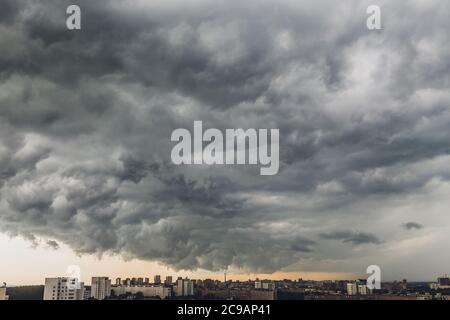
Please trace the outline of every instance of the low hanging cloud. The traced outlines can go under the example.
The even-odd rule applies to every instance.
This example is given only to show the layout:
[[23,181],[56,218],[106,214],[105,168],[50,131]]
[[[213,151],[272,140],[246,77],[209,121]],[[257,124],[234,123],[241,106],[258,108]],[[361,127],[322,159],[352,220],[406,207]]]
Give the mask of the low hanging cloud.
[[57,242],[53,240],[48,240],[46,243],[48,246],[54,250],[58,250],[60,247],[58,243],[59,242]]
[[322,239],[340,240],[345,243],[351,243],[355,245],[370,244],[377,244],[382,243],[375,235],[368,233],[353,231],[334,231],[336,232],[326,233],[321,235]]
[[[436,223],[434,234],[447,240],[448,216],[443,208],[429,204],[445,203],[449,188],[450,84],[449,4],[438,0],[401,2],[381,1],[383,30],[373,32],[366,28],[366,9],[370,1],[229,1],[220,3],[201,1],[75,1],[82,8],[82,31],[67,31],[65,24],[65,8],[74,1],[42,1],[2,0],[0,10],[0,231],[11,235],[34,236],[64,243],[80,254],[110,254],[160,262],[176,269],[222,270],[226,268],[255,272],[274,272],[301,261],[337,260],[347,259],[353,245],[372,244],[357,258],[394,252],[390,246],[413,234],[399,235],[397,227],[406,221],[421,221],[426,207]],[[202,120],[206,128],[280,128],[280,173],[271,178],[261,177],[253,166],[172,166],[170,132],[177,128],[192,128],[193,120]],[[345,247],[328,250],[329,239],[342,241]],[[354,264],[355,270],[365,270],[366,266]]]
[[406,223],[402,226],[407,230],[415,230],[413,229],[419,230],[423,228],[423,225],[420,224],[415,222],[409,222],[407,223]]

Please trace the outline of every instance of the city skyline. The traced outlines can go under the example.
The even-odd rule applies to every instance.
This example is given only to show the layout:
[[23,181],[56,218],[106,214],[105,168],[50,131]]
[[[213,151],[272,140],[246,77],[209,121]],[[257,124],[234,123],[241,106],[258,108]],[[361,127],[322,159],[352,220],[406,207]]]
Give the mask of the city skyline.
[[79,266],[84,280],[96,275],[116,276],[181,274],[194,278],[221,278],[225,269],[231,278],[281,278],[340,279],[365,277],[368,266],[380,266],[382,280],[430,281],[450,270],[450,214],[450,46],[448,42],[450,2],[440,0],[380,1],[364,0],[274,0],[270,1],[148,0],[4,0],[0,1],[0,240],[0,280],[13,284],[36,284],[46,277],[61,276],[71,264]]
[[174,280],[172,276],[167,276],[162,283],[160,275],[155,275],[152,283],[149,278],[136,277],[111,279],[105,276],[96,276],[91,278],[91,284],[87,285],[76,277],[57,277],[45,278],[45,285],[16,287],[8,287],[4,285],[0,287],[0,300],[16,300],[20,299],[35,300],[172,300],[271,300],[450,300],[450,278],[446,275],[441,276],[432,282],[410,282],[406,279],[390,282],[380,282],[376,279],[336,280],[315,281],[302,279],[292,280],[286,279],[279,281],[264,279],[249,279],[245,281],[237,281],[227,280],[224,273],[224,281],[208,279],[191,279],[179,276]]

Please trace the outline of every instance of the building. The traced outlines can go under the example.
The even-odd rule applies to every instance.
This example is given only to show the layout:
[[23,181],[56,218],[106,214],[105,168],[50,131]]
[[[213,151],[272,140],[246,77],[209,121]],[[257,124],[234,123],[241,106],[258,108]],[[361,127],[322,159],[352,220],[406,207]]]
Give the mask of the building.
[[89,289],[85,289],[84,292],[83,296],[83,300],[89,300],[91,297],[91,291]]
[[107,277],[92,277],[91,284],[91,297],[92,297],[97,300],[103,300],[111,295],[111,280]]
[[347,283],[347,294],[350,295],[357,295],[358,293],[358,287],[356,283]]
[[366,284],[362,281],[359,280],[354,283],[347,283],[347,294],[351,296],[356,295],[368,295],[371,293]]
[[180,277],[177,281],[176,288],[173,288],[177,290],[175,292],[176,296],[193,296],[194,294],[194,286],[192,281],[186,278],[187,279],[180,279]]
[[156,285],[160,285],[161,283],[161,276],[159,275],[155,275],[154,278],[154,284]]
[[358,287],[358,294],[363,295],[368,295],[368,289],[366,285],[364,284],[359,284]]
[[118,286],[122,285],[122,281],[121,278],[116,278],[116,280],[115,284]]
[[45,278],[45,284],[43,300],[84,300],[84,282],[79,282],[76,278],[61,277],[56,278]]
[[164,283],[167,287],[168,286],[172,285],[173,282],[172,277],[173,276],[166,276]]
[[178,288],[177,284],[175,284],[171,286],[172,288],[173,295],[176,296],[178,293]]
[[142,286],[144,283],[144,279],[140,277],[138,278],[137,279],[137,285]]
[[269,280],[262,280],[256,279],[255,282],[255,289],[272,290],[276,289],[275,288],[275,286],[273,282]]
[[251,290],[250,293],[250,300],[275,300],[275,291],[271,290]]
[[9,298],[7,294],[6,296],[6,287],[0,287],[0,301],[3,300],[8,300]]
[[441,289],[449,289],[450,287],[450,278],[446,275],[444,275],[444,276],[437,279],[438,288]]
[[249,289],[247,288],[235,289],[231,289],[223,287],[223,288],[212,289],[202,288],[198,290],[197,294],[201,297],[208,297],[208,299],[215,298],[213,299],[230,300],[275,300],[276,292],[272,290]]
[[172,296],[172,290],[170,287],[160,286],[119,286],[112,288],[112,290],[116,296],[127,294],[133,294],[142,293],[144,297],[159,297],[160,299],[164,299]]

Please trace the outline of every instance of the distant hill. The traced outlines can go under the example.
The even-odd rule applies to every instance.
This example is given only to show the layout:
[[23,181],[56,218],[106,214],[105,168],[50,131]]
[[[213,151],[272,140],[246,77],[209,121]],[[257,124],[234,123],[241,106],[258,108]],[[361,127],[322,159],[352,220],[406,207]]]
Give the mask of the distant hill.
[[8,287],[5,293],[10,296],[9,297],[10,300],[43,300],[44,289],[44,285],[37,285],[33,286],[28,286]]

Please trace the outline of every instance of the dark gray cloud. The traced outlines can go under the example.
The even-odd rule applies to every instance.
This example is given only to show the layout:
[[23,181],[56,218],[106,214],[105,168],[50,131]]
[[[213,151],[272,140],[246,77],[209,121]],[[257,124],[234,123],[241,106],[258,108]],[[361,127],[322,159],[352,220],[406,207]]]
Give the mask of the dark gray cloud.
[[[370,256],[408,239],[401,238],[396,229],[405,221],[420,220],[426,205],[444,201],[449,179],[450,125],[450,52],[447,42],[449,4],[438,1],[410,1],[406,3],[381,1],[384,30],[372,33],[365,28],[366,10],[371,1],[330,1],[216,2],[77,0],[82,9],[82,31],[65,30],[65,8],[74,1],[3,1],[0,5],[0,230],[6,233],[55,239],[81,253],[105,253],[158,261],[176,268],[221,270],[228,267],[273,272],[304,259],[315,262],[349,257],[348,248],[328,249],[329,238],[352,244],[378,244],[358,254]],[[203,120],[205,128],[280,128],[280,172],[276,177],[261,177],[255,167],[175,167],[170,162],[170,134],[174,128],[192,128],[193,120]],[[443,206],[431,206],[434,219],[447,226]],[[338,232],[334,230],[365,230],[361,232]]]
[[423,225],[420,224],[415,222],[408,222],[404,224],[403,223],[403,227],[407,230],[411,230],[415,229],[418,230],[423,228]]
[[321,234],[322,239],[340,240],[345,243],[351,243],[355,245],[368,244],[378,244],[382,242],[374,235],[369,233],[360,232],[356,231],[337,231],[329,233]]
[[60,246],[59,246],[58,242],[57,242],[53,240],[48,240],[46,243],[48,246],[55,250],[58,250]]

